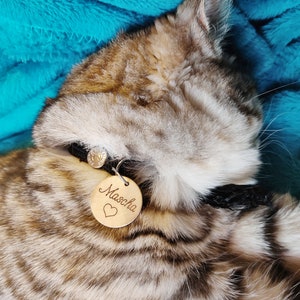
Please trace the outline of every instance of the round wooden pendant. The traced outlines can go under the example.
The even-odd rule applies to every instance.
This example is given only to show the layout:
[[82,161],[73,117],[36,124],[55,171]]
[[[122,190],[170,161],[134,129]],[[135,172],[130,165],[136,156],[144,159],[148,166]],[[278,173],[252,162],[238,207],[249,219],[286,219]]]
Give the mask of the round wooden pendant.
[[123,178],[126,182],[126,184],[117,176],[112,176],[107,178],[96,187],[91,196],[91,201],[90,203],[92,212],[97,221],[106,226],[112,228],[118,228],[126,226],[133,222],[139,214],[142,208],[142,194],[137,184],[129,178],[123,176]]

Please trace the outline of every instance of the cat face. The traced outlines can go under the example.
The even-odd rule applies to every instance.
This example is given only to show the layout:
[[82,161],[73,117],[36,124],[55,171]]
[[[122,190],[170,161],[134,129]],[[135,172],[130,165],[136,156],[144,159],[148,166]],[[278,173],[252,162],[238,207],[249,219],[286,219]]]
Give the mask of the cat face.
[[206,1],[206,7],[202,1],[186,1],[178,10],[176,14],[158,19],[153,26],[144,31],[127,36],[122,36],[110,45],[88,59],[73,70],[57,98],[51,101],[41,114],[34,130],[34,136],[37,147],[46,148],[64,147],[74,142],[80,142],[88,148],[99,146],[104,147],[112,157],[132,159],[140,162],[137,172],[140,183],[146,180],[151,182],[152,196],[162,206],[174,207],[184,199],[190,199],[188,203],[194,203],[199,193],[203,195],[216,186],[233,183],[238,184],[251,183],[259,165],[259,155],[256,143],[256,139],[261,126],[261,109],[256,100],[254,86],[239,73],[225,57],[221,49],[222,40],[227,29],[224,21],[229,5],[229,1]]

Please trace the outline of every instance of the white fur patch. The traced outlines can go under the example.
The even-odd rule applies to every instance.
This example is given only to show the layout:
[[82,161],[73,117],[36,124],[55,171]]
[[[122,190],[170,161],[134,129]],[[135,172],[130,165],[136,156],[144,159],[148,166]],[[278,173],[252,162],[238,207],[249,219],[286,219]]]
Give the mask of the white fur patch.
[[233,245],[233,249],[242,254],[255,257],[264,256],[269,253],[269,248],[264,238],[265,220],[264,214],[266,210],[262,209],[254,213],[249,213],[244,216],[236,223],[232,236],[231,241]]

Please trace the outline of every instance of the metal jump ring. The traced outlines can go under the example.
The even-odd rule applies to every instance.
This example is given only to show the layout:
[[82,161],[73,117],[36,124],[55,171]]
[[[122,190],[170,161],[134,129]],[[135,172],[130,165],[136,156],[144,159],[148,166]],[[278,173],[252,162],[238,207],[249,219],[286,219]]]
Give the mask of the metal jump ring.
[[129,184],[129,182],[119,173],[119,169],[122,163],[128,159],[124,158],[123,159],[119,161],[115,169],[113,166],[112,169],[115,173],[120,179],[124,184],[126,186],[130,185]]

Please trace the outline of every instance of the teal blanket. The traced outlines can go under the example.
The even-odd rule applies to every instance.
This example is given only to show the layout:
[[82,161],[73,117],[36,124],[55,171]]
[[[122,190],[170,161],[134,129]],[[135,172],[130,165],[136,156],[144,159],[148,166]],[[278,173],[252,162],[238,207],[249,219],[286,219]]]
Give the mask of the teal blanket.
[[[72,66],[116,36],[119,31],[135,29],[152,21],[155,17],[175,8],[182,0],[101,0],[0,0],[0,153],[29,145],[31,140],[31,128],[46,98],[55,96],[66,75]],[[280,192],[289,191],[300,197],[300,27],[300,0],[236,0],[231,18],[232,29],[228,39],[231,51],[235,53],[245,70],[253,76],[264,104],[265,118],[264,130],[261,132],[263,167],[258,179],[267,186]]]

